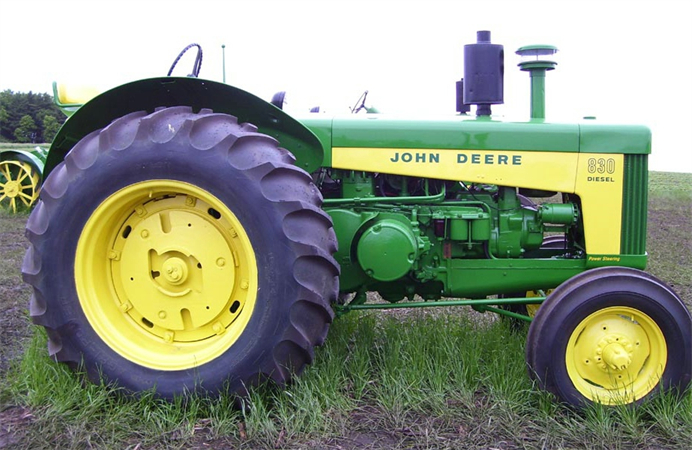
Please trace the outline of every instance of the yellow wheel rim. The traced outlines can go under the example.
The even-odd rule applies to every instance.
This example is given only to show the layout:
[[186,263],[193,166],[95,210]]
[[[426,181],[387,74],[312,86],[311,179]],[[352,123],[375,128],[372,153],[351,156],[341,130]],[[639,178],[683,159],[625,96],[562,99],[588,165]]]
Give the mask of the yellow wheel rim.
[[527,304],[526,307],[528,316],[532,318],[534,318],[536,315],[540,307],[540,304]]
[[35,201],[38,195],[39,176],[29,163],[21,161],[11,160],[0,162],[0,204],[7,208],[11,209],[13,213],[17,212],[18,207],[22,206],[29,208]]
[[665,369],[667,358],[667,348],[664,335],[659,327],[649,316],[634,308],[620,306],[605,308],[590,315],[579,324],[570,337],[566,353],[566,360],[568,375],[579,392],[592,401],[608,405],[629,403],[642,398],[657,386]]
[[[529,317],[534,318],[536,315],[541,305],[542,304],[525,304],[527,312]],[[543,297],[548,295],[552,293],[553,289],[551,289],[546,292],[540,291],[527,291],[526,296],[528,298]]]
[[251,243],[241,223],[225,205],[209,192],[183,182],[167,180],[156,180],[134,184],[116,192],[97,207],[87,222],[79,239],[75,259],[75,281],[80,304],[90,324],[105,343],[121,356],[142,366],[160,370],[181,370],[196,367],[215,359],[227,351],[245,330],[255,305],[258,279],[256,259]]

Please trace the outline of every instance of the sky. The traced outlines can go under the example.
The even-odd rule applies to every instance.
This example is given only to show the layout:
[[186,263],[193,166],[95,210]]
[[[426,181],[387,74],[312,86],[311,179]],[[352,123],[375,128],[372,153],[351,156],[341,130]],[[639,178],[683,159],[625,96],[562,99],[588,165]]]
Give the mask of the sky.
[[[199,43],[205,52],[200,77],[219,81],[223,80],[222,45],[225,45],[225,81],[268,100],[277,91],[287,91],[286,111],[299,117],[316,105],[328,113],[347,113],[365,89],[369,91],[368,103],[384,113],[419,116],[455,114],[454,82],[463,76],[463,45],[475,42],[477,30],[491,30],[493,43],[505,46],[504,105],[493,107],[493,113],[508,120],[527,120],[529,115],[529,76],[518,70],[515,50],[524,45],[545,44],[557,46],[557,69],[548,74],[546,85],[546,116],[549,121],[574,122],[585,116],[596,116],[599,121],[610,123],[635,123],[650,126],[653,134],[653,152],[649,161],[650,170],[692,172],[692,0],[521,0],[283,0],[1,0],[0,5],[0,90],[51,92],[52,81],[91,85],[103,90],[138,79],[165,75],[179,52],[190,43]],[[180,62],[173,75],[187,75],[192,69],[194,52],[190,51]]]

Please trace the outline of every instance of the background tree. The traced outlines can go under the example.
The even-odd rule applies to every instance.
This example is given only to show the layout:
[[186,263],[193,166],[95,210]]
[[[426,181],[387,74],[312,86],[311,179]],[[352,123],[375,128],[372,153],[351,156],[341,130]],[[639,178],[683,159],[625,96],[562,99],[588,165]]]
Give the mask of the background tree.
[[[5,108],[0,103],[0,130],[8,120],[9,116]],[[1,134],[0,137],[0,142],[4,142],[6,140]]]
[[[0,141],[15,142],[20,142],[19,139],[30,139],[22,142],[49,142],[55,134],[50,135],[55,127],[50,119],[48,119],[49,128],[49,136],[43,136],[47,126],[44,122],[48,116],[52,116],[58,124],[58,128],[66,119],[61,110],[53,103],[51,95],[44,93],[23,93],[6,90],[0,92]],[[33,121],[33,137],[25,135],[26,127],[30,125],[24,116],[29,116]],[[21,137],[15,133],[20,130]],[[19,123],[25,119],[25,124]]]
[[20,118],[19,125],[14,132],[16,142],[25,143],[30,143],[36,142],[37,134],[37,128],[36,124],[33,119],[30,115],[25,115]]
[[46,114],[43,119],[43,142],[52,142],[60,127],[60,124],[56,118],[52,115]]

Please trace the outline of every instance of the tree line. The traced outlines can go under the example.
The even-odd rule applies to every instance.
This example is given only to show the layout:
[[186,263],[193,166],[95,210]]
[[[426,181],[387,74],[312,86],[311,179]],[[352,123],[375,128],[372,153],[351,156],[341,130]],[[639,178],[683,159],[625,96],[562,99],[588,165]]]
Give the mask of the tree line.
[[25,93],[5,90],[0,93],[0,142],[33,143],[44,143],[51,142],[66,119],[65,115],[54,103],[51,95],[44,93],[35,93],[31,92]]

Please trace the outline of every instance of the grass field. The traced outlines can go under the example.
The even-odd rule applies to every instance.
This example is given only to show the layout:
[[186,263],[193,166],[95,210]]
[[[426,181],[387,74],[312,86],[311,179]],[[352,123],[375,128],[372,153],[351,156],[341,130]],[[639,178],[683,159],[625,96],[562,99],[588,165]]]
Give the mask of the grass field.
[[5,150],[13,149],[26,150],[33,150],[37,146],[44,148],[50,148],[50,143],[45,144],[25,143],[10,143],[0,142],[0,151]]
[[[490,314],[482,315],[467,309],[441,309],[433,312],[351,313],[335,321],[325,346],[317,350],[316,363],[286,391],[260,387],[236,410],[231,397],[187,398],[170,404],[147,396],[137,400],[114,394],[108,387],[86,384],[67,369],[48,360],[43,331],[30,325],[27,310],[30,289],[22,284],[19,270],[26,246],[22,232],[27,216],[11,216],[0,212],[0,303],[2,324],[0,338],[0,448],[315,448],[341,449],[380,448],[682,448],[692,448],[692,392],[678,398],[663,395],[640,407],[592,408],[577,412],[560,405],[533,386],[527,374],[524,359],[524,337]],[[692,299],[692,174],[651,173],[648,233],[649,271],[669,283],[691,307]]]

